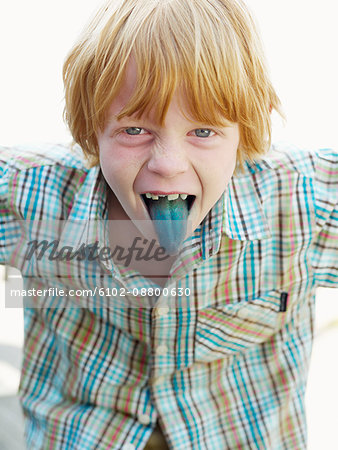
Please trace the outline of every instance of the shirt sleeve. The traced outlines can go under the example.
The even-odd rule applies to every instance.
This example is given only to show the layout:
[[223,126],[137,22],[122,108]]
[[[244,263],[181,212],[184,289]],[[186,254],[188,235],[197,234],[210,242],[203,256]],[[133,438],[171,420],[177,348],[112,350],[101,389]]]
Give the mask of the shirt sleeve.
[[17,244],[22,232],[18,219],[20,219],[15,212],[15,199],[18,194],[15,190],[17,172],[15,169],[13,162],[13,158],[11,155],[11,149],[0,147],[0,264],[6,264],[11,265],[11,257],[13,250]]
[[315,209],[316,218],[317,232],[313,247],[314,253],[314,268],[317,286],[326,287],[338,288],[338,153],[332,150],[326,149],[317,152],[315,158],[315,171],[314,190],[316,210]]
[[6,259],[5,254],[5,230],[7,227],[7,222],[10,214],[8,207],[8,167],[5,160],[5,156],[4,151],[0,148],[0,264],[4,264]]

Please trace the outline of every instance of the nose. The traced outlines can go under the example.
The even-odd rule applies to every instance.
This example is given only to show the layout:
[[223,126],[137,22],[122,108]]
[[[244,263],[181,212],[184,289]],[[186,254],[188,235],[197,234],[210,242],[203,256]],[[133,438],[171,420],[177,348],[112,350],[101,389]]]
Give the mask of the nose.
[[153,149],[152,153],[147,165],[148,170],[161,176],[166,178],[170,178],[174,177],[179,174],[183,173],[187,171],[189,166],[187,158],[185,153],[183,149],[178,145],[172,145],[168,144],[159,146]]

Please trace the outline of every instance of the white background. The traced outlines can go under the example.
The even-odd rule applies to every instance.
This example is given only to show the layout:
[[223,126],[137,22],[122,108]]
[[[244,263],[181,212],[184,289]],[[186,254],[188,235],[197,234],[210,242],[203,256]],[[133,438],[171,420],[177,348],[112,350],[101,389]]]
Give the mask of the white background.
[[[8,0],[1,12],[0,23],[1,67],[0,76],[0,141],[3,146],[17,143],[66,141],[70,139],[62,120],[63,92],[61,72],[64,58],[76,38],[99,2],[84,0],[60,0],[56,1],[36,0],[18,0],[14,2]],[[281,128],[281,121],[275,120],[274,140],[290,141],[302,147],[336,147],[338,142],[337,130],[338,70],[337,58],[338,48],[337,6],[335,0],[285,0],[281,1],[265,0],[247,0],[258,21],[268,58],[271,75],[274,85],[282,101],[288,120],[286,128]]]
[[[3,2],[0,18],[0,52],[1,56],[0,83],[0,145],[9,145],[37,142],[63,142],[71,140],[62,120],[63,101],[62,66],[65,56],[98,2],[85,0],[20,0],[12,1]],[[338,46],[337,8],[335,0],[285,0],[281,1],[265,0],[247,0],[257,18],[268,58],[272,81],[281,99],[288,121],[284,129],[280,120],[274,116],[274,140],[291,142],[302,147],[338,147],[338,129],[338,66],[337,62]],[[327,326],[337,321],[338,291],[322,291],[318,299],[318,313],[317,330],[323,330],[316,339],[307,395],[309,424],[309,450],[338,448],[337,426],[338,422],[338,396],[337,382],[338,376],[337,347],[338,339],[337,328]],[[22,345],[22,324],[21,311],[7,311],[2,308],[0,314],[1,342]],[[16,386],[17,380],[15,371],[10,372],[5,381],[10,389]]]

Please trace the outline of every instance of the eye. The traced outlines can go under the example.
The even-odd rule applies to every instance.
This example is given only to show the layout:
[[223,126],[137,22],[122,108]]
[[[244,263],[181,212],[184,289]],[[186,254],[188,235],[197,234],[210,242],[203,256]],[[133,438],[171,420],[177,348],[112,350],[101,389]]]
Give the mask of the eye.
[[215,134],[216,133],[209,129],[205,129],[201,128],[202,129],[198,129],[194,130],[194,132],[196,136],[202,138],[206,138],[215,135]]
[[135,127],[130,127],[124,130],[128,135],[138,135],[145,134],[146,132],[143,128]]

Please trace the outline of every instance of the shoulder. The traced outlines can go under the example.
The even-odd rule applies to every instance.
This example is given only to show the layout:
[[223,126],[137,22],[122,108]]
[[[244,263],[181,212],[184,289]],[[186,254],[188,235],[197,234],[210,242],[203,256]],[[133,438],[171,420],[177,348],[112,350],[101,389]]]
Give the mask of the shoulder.
[[333,149],[324,148],[320,149],[305,149],[286,144],[275,144],[261,160],[253,164],[247,164],[243,175],[244,179],[250,178],[254,183],[255,188],[259,196],[271,212],[278,213],[277,208],[284,212],[291,208],[295,211],[303,204],[303,215],[307,210],[311,211],[319,228],[323,226],[337,206],[338,198],[338,152]]
[[85,197],[89,195],[96,171],[87,167],[85,160],[80,149],[64,145],[53,145],[48,144],[39,146],[22,146],[10,148],[0,147],[0,199],[2,204],[7,205],[7,210],[17,217],[22,218],[48,217],[61,218],[67,218],[80,190],[85,186],[84,193]]
[[338,161],[338,151],[328,148],[315,149],[301,148],[288,144],[282,143],[278,143],[271,146],[270,151],[260,160],[252,164],[247,164],[246,173],[253,175],[284,177],[291,174],[298,176],[309,178],[316,182],[321,182],[327,180],[331,182],[338,179],[338,173],[337,169]]
[[23,145],[12,147],[0,147],[0,160],[2,163],[2,167],[11,169],[15,171],[24,171],[32,169],[55,166],[86,171],[87,169],[85,160],[81,150],[78,146],[73,146],[62,144],[41,144],[39,145]]

